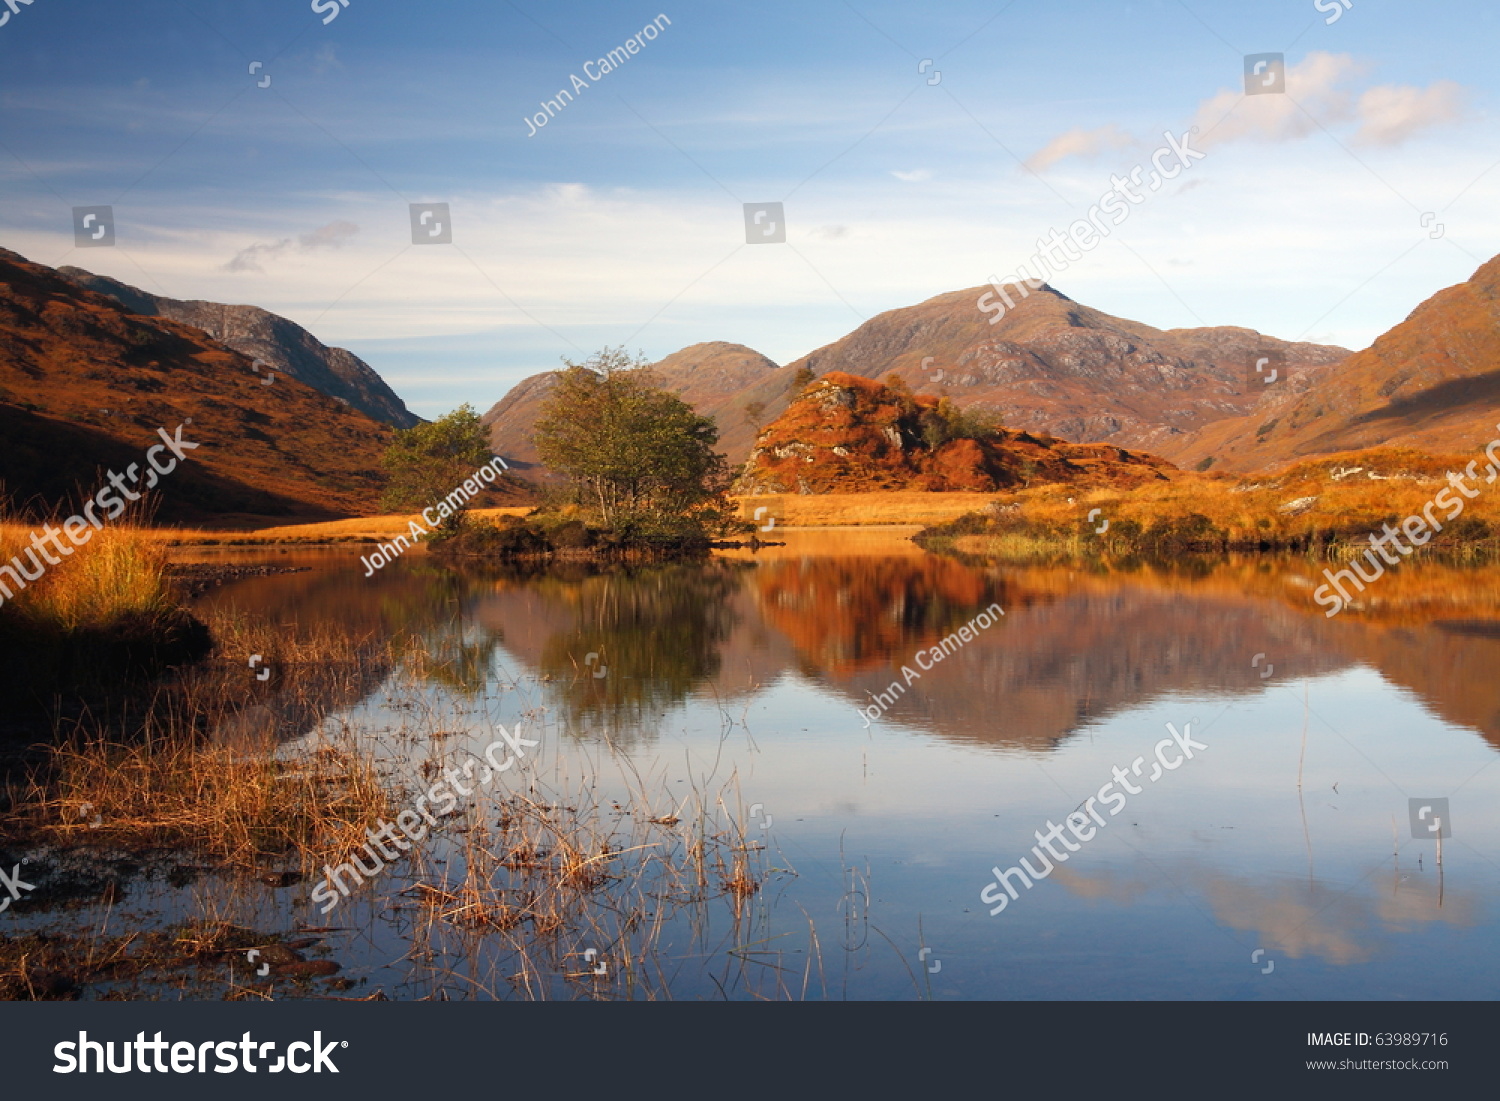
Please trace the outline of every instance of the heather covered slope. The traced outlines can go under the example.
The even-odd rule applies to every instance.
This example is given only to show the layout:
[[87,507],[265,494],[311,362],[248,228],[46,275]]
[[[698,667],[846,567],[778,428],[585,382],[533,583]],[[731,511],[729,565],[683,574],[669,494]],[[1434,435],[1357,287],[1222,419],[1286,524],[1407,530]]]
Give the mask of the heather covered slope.
[[[1296,368],[1291,385],[1307,385],[1350,353],[1343,348],[1282,341],[1245,328],[1218,327],[1164,331],[1085,307],[1046,285],[1024,297],[1012,290],[1013,306],[992,326],[993,311],[979,310],[977,303],[992,288],[978,287],[937,296],[920,304],[879,314],[845,337],[785,367],[784,375],[761,386],[788,385],[799,367],[821,375],[834,370],[878,379],[895,370],[919,389],[947,394],[962,407],[981,406],[1001,414],[1007,425],[1082,442],[1102,442],[1147,450],[1176,461],[1179,448],[1204,424],[1251,411],[1279,394],[1254,380],[1254,361],[1268,350]],[[724,441],[731,455],[739,433],[726,430]]]
[[[665,358],[657,366],[665,382],[701,412],[716,417],[722,451],[736,464],[748,456],[760,428],[787,409],[800,370],[819,376],[834,371],[876,380],[896,371],[920,389],[949,395],[958,405],[993,409],[1011,426],[1075,440],[1146,449],[1174,460],[1199,429],[1216,421],[1279,406],[1349,354],[1345,348],[1282,341],[1245,328],[1217,327],[1163,331],[1088,308],[1047,286],[1020,297],[995,325],[977,302],[992,289],[986,286],[942,294],[919,304],[879,314],[840,339],[781,368],[747,347],[719,342],[695,345]],[[496,451],[535,462],[530,436],[549,374],[526,379],[485,415]],[[1254,372],[1255,359],[1268,352],[1286,366],[1277,386],[1264,386]],[[758,418],[746,413],[747,405],[763,407]]]
[[0,249],[0,427],[6,442],[0,450],[0,478],[12,503],[24,507],[69,509],[100,486],[109,468],[121,472],[160,440],[156,431],[184,425],[183,438],[201,444],[160,486],[158,520],[199,522],[261,519],[317,519],[374,511],[383,479],[380,460],[392,430],[291,377],[279,376],[266,386],[244,356],[212,340],[203,332],[164,318],[133,314],[115,299],[84,290],[51,269]]
[[1208,426],[1183,451],[1184,462],[1214,458],[1214,469],[1253,470],[1297,458],[1371,447],[1406,447],[1432,452],[1468,452],[1500,436],[1500,267],[1499,256],[1480,267],[1468,281],[1439,291],[1366,349],[1354,354],[1332,371],[1322,375],[1295,400],[1251,416]]
[[197,300],[185,301],[154,295],[108,277],[97,275],[75,267],[62,267],[57,273],[82,287],[115,298],[136,314],[164,317],[202,330],[215,340],[281,374],[285,374],[352,406],[371,418],[401,429],[414,426],[419,420],[374,369],[348,350],[326,346],[295,322],[255,306],[222,304]]
[[916,394],[844,372],[833,372],[809,384],[781,416],[760,434],[737,486],[742,493],[839,493],[900,489],[987,492],[1042,483],[1067,483],[1090,487],[1129,487],[1165,478],[1174,468],[1165,459],[1104,444],[1074,444],[1013,429],[969,438],[953,435],[954,409],[936,396]]

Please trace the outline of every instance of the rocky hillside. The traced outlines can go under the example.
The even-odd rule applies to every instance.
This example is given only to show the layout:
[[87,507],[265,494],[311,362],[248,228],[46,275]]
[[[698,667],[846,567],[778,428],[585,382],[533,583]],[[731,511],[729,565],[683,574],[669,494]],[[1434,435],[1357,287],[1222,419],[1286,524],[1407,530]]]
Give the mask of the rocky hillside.
[[[1255,410],[1287,388],[1310,386],[1319,374],[1348,355],[1347,349],[1277,340],[1250,329],[1223,327],[1164,331],[1093,310],[1046,286],[1023,298],[1013,290],[1014,304],[995,325],[976,303],[992,288],[978,287],[937,296],[918,305],[877,315],[847,336],[796,361],[739,401],[765,400],[777,414],[791,395],[784,393],[800,367],[821,375],[833,370],[878,379],[895,370],[920,389],[949,394],[961,407],[978,406],[1001,413],[1007,425],[1083,442],[1104,442],[1151,451],[1175,460],[1181,448],[1204,424]],[[1267,386],[1254,374],[1255,361],[1266,354],[1287,365],[1275,385]],[[722,423],[722,440],[731,454],[748,432]]]
[[1500,434],[1495,425],[1500,421],[1500,260],[1499,256],[1480,267],[1468,282],[1444,289],[1416,308],[1404,321],[1288,399],[1257,410],[1254,414],[1206,426],[1181,452],[1185,463],[1213,459],[1212,469],[1251,470],[1296,458],[1379,446],[1408,447],[1431,452],[1472,452]]
[[759,434],[736,488],[743,493],[820,493],[902,489],[985,492],[1048,482],[1125,487],[1165,478],[1173,465],[1153,456],[1103,444],[1074,444],[1020,430],[981,431],[950,402],[842,372],[832,372],[809,384],[778,419]]
[[165,318],[135,314],[114,298],[87,291],[47,267],[0,248],[0,436],[0,479],[12,504],[38,513],[60,508],[65,515],[104,484],[109,469],[123,474],[160,440],[158,430],[184,425],[183,438],[201,445],[158,487],[156,519],[169,522],[218,523],[325,518],[373,512],[383,480],[379,461],[392,429],[285,374],[266,386],[245,356],[211,339],[204,331]]
[[74,267],[62,267],[57,273],[86,289],[112,297],[137,314],[162,317],[201,329],[214,339],[278,374],[286,375],[344,402],[375,420],[400,428],[409,428],[420,421],[369,364],[345,349],[328,347],[296,323],[255,306],[229,305],[197,300],[185,301],[153,295],[124,283]]
[[[743,345],[712,343],[686,348],[657,364],[670,385],[719,424],[721,448],[735,464],[748,456],[760,427],[781,414],[790,402],[799,370],[820,376],[832,371],[878,379],[895,370],[920,389],[948,395],[962,407],[979,406],[1002,415],[1007,425],[1075,440],[1146,449],[1177,461],[1199,430],[1216,421],[1272,411],[1315,384],[1317,378],[1350,354],[1345,348],[1282,341],[1245,328],[1218,327],[1164,331],[1093,310],[1048,287],[1019,296],[997,324],[977,304],[992,288],[984,286],[943,294],[919,304],[878,314],[843,338],[781,368]],[[497,451],[535,461],[529,437],[549,374],[529,378],[487,413]],[[1269,369],[1257,374],[1254,365],[1263,357],[1278,374],[1268,386]],[[747,407],[759,407],[759,417],[746,414]]]

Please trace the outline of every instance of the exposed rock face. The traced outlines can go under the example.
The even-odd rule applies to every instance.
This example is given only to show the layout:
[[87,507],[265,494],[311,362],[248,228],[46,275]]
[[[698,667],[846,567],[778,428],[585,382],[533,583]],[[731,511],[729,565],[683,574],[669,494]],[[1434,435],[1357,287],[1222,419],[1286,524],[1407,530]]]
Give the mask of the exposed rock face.
[[1479,268],[1469,281],[1441,290],[1368,347],[1295,392],[1244,417],[1207,426],[1183,449],[1184,460],[1213,457],[1216,469],[1254,469],[1296,458],[1380,446],[1410,447],[1432,452],[1471,452],[1500,435],[1500,257],[1496,257]]
[[[1283,388],[1260,385],[1253,372],[1255,359],[1269,351],[1286,365],[1287,386],[1305,386],[1350,353],[1343,348],[1282,341],[1245,328],[1222,327],[1163,331],[1082,306],[1046,285],[1023,298],[1013,292],[1014,304],[995,325],[976,303],[991,288],[981,287],[940,295],[920,304],[879,314],[845,337],[793,363],[760,388],[789,387],[795,371],[804,367],[821,376],[832,370],[878,379],[895,370],[917,389],[946,394],[962,407],[979,406],[1001,414],[1008,425],[1082,442],[1104,442],[1152,451],[1173,460],[1195,430],[1214,421],[1251,412]],[[722,439],[732,458],[739,431],[726,429]],[[767,402],[778,413],[790,394]]]
[[1173,468],[1166,460],[1104,444],[1078,445],[1011,429],[981,438],[942,438],[946,403],[934,396],[910,394],[859,376],[834,371],[811,383],[781,416],[759,435],[736,488],[743,493],[819,493],[879,490],[994,491],[1016,486],[1049,482],[1126,486],[1164,478]]
[[253,360],[261,360],[266,369],[285,374],[353,407],[374,419],[399,428],[409,428],[421,421],[369,365],[345,349],[328,347],[302,327],[285,318],[254,306],[221,304],[197,300],[185,301],[153,295],[124,283],[74,267],[62,267],[57,273],[82,287],[115,298],[134,313],[168,318],[202,330],[214,339]]
[[[876,379],[898,371],[914,388],[946,394],[963,407],[978,405],[1002,415],[1008,425],[1080,441],[1147,449],[1175,460],[1204,425],[1278,406],[1311,386],[1318,377],[1351,353],[1344,348],[1282,341],[1245,328],[1221,327],[1164,331],[1089,309],[1046,286],[1016,301],[996,325],[977,304],[988,286],[942,294],[919,304],[882,313],[839,340],[781,368],[746,347],[717,343],[696,345],[666,358],[657,367],[696,409],[718,420],[721,449],[737,464],[749,454],[761,426],[787,409],[800,368],[821,376],[833,371]],[[535,461],[530,439],[537,401],[548,376],[532,376],[487,414],[497,451]],[[1282,367],[1278,385],[1266,387],[1254,373],[1255,359],[1269,351]],[[757,424],[744,410],[755,403],[764,407]]]

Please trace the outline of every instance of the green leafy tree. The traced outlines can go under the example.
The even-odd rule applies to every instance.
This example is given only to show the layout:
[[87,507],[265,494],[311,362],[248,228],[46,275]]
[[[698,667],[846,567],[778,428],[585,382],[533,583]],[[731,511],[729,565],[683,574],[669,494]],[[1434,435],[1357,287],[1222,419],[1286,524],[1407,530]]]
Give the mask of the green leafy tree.
[[[382,457],[382,464],[389,473],[389,480],[381,501],[382,507],[393,510],[425,507],[450,494],[480,467],[492,461],[488,433],[472,406],[466,404],[434,421],[396,432],[393,442]],[[458,527],[464,509],[460,509],[444,523],[446,527]]]
[[713,450],[719,436],[715,422],[660,386],[643,359],[632,360],[623,349],[605,348],[580,365],[564,359],[566,367],[558,376],[542,408],[533,439],[543,462],[568,477],[576,503],[594,510],[606,525],[679,520],[722,507],[729,476],[725,458]]
[[945,395],[939,401],[935,409],[924,410],[919,419],[921,431],[925,442],[930,449],[936,450],[953,439],[981,440],[995,436],[1002,430],[1002,420],[998,413],[972,406],[967,409],[960,409]]

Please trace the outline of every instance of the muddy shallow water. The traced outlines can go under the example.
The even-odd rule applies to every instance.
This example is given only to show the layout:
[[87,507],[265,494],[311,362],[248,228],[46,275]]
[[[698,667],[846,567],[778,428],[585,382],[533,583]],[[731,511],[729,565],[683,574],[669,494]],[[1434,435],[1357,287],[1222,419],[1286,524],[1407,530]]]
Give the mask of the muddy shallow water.
[[[529,573],[443,565],[415,553],[366,578],[356,551],[197,551],[183,560],[298,565],[303,571],[229,581],[197,599],[281,623],[419,637],[424,660],[400,663],[314,719],[276,704],[305,671],[278,668],[224,739],[271,738],[291,757],[338,733],[373,749],[394,779],[422,789],[450,763],[481,758],[502,727],[538,741],[521,765],[472,788],[479,816],[433,830],[416,858],[394,864],[324,915],[305,881],[287,885],[161,875],[133,880],[122,898],[5,913],[12,933],[212,917],[262,931],[336,927],[301,955],[337,961],[340,996],[585,997],[1412,999],[1493,998],[1500,971],[1500,768],[1500,634],[1487,602],[1465,597],[1496,585],[1496,571],[1466,572],[1455,590],[1406,614],[1326,617],[1306,596],[1307,563],[1210,563],[1191,569],[1094,570],[965,564],[919,551],[896,532],[788,532],[786,547],[728,554],[706,564],[610,572]],[[619,825],[619,841],[646,852],[691,851],[683,829],[701,805],[727,840],[696,896],[685,878],[641,884],[651,934],[597,912],[544,951],[520,954],[506,934],[433,921],[433,890],[456,892],[473,835],[518,796]],[[755,891],[724,890],[725,868],[743,857]],[[1448,814],[1440,867],[1429,810]],[[328,995],[327,985],[288,987],[276,996]],[[996,603],[1005,615],[965,628]]]

